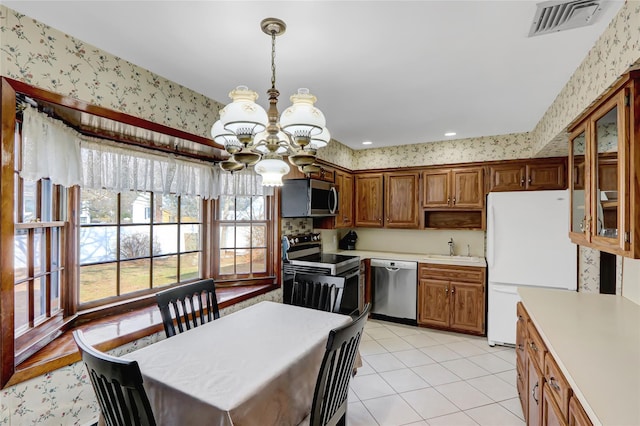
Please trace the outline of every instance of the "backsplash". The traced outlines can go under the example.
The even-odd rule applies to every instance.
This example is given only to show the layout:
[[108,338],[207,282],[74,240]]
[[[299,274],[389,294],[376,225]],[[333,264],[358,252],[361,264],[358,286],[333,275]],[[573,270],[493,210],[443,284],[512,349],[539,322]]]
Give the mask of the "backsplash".
[[282,235],[293,235],[309,233],[313,231],[313,218],[281,218],[281,231]]

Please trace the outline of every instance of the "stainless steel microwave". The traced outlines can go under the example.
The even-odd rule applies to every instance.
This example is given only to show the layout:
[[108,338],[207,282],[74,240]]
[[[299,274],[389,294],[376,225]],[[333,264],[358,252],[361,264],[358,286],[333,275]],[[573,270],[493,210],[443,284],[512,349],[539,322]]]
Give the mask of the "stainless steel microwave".
[[312,179],[292,179],[284,181],[281,194],[282,203],[281,206],[281,217],[312,217],[335,216],[338,205],[338,193],[334,184],[328,182]]

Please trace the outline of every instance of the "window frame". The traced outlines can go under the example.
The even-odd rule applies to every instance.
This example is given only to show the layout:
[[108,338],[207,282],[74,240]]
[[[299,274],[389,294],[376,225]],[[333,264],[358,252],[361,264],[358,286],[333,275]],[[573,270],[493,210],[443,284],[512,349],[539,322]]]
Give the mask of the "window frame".
[[[179,147],[164,147],[138,140],[107,138],[131,145],[143,147],[161,152],[179,154],[203,160],[220,161],[225,158],[223,147],[206,138],[126,114],[90,104],[80,100],[50,92],[7,77],[0,77],[0,140],[8,155],[3,156],[4,161],[0,165],[0,201],[4,207],[0,211],[0,246],[2,250],[0,257],[0,310],[2,321],[0,325],[0,388],[9,382],[15,374],[20,360],[15,354],[14,323],[14,260],[13,243],[15,232],[13,204],[15,200],[14,175],[14,133],[16,118],[16,102],[18,92],[39,101],[47,102],[141,128],[216,148],[213,157],[186,151],[181,152]],[[81,322],[155,304],[154,293],[132,299],[81,311],[75,303],[78,297],[78,276],[73,271],[79,268],[77,248],[78,241],[77,232],[72,231],[79,229],[80,223],[79,205],[80,195],[78,186],[67,189],[67,219],[63,247],[67,257],[66,266],[67,270],[65,284],[61,291],[61,303],[64,315],[48,322],[46,328],[41,326],[42,336],[48,336],[32,348],[35,352],[48,344],[56,336]],[[280,280],[280,258],[279,245],[277,213],[278,196],[267,197],[268,202],[266,208],[269,219],[268,231],[267,268],[269,272],[267,277],[236,280],[220,280],[221,285],[279,284]],[[213,277],[218,264],[213,255],[217,238],[214,200],[204,200],[202,214],[202,242],[203,260],[202,271],[203,277]],[[93,136],[105,136],[93,132]]]
[[[113,193],[117,202],[117,215],[115,223],[99,224],[90,224],[79,223],[78,228],[78,242],[82,241],[80,235],[83,228],[116,227],[116,252],[114,260],[80,263],[80,252],[78,248],[78,288],[77,307],[81,310],[91,309],[113,303],[124,302],[141,296],[152,295],[162,290],[202,279],[205,275],[203,264],[206,249],[204,245],[203,230],[204,226],[203,205],[204,200],[199,199],[200,218],[198,222],[182,221],[181,201],[179,201],[177,212],[177,221],[168,223],[155,221],[150,209],[155,208],[155,201],[159,195],[147,191],[143,194],[149,194],[149,206],[144,208],[145,222],[122,223],[122,193]],[[176,225],[179,237],[181,227],[195,224],[200,227],[198,246],[198,250],[181,250],[179,243],[175,253],[154,255],[152,248],[147,255],[127,258],[122,258],[121,250],[122,230],[129,228],[141,226],[148,226],[151,249],[154,236],[154,228],[161,227],[165,225]],[[81,271],[83,266],[105,265],[108,264],[116,264],[116,295],[84,302],[81,301],[80,287],[82,283]],[[199,253],[198,266],[199,276],[157,287],[153,285],[153,260],[159,258],[167,256],[177,256],[177,274],[180,279],[181,255]],[[149,259],[150,267],[149,287],[144,289],[126,293],[121,293],[121,275],[122,265],[132,261]],[[82,191],[80,187],[80,204],[82,201]],[[78,211],[83,210],[78,205]],[[148,212],[151,217],[146,217]],[[180,200],[181,196],[176,196]]]
[[[230,196],[221,194],[220,198],[215,203],[215,219],[213,224],[214,234],[214,245],[212,255],[217,260],[212,276],[222,285],[233,285],[233,281],[244,285],[248,281],[259,279],[269,278],[274,276],[273,259],[274,247],[269,238],[273,234],[274,226],[273,214],[274,206],[274,196],[261,195],[264,199],[264,219],[254,219],[251,217],[247,220],[230,220],[220,218],[220,204],[223,196]],[[220,246],[221,232],[222,226],[233,224],[237,231],[237,227],[255,224],[265,224],[265,238],[266,242],[265,253],[265,271],[260,273],[238,274],[220,274],[220,256],[218,255],[224,248]],[[237,242],[234,242],[234,249],[238,249]],[[253,244],[248,249],[253,251]],[[250,197],[247,195],[241,195],[241,197]],[[254,216],[251,212],[250,216]]]

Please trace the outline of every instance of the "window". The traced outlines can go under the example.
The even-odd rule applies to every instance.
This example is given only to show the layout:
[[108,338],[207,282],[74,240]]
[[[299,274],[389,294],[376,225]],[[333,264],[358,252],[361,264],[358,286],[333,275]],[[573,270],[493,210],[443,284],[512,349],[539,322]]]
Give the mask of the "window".
[[243,276],[248,277],[265,276],[267,272],[268,224],[266,217],[266,209],[267,197],[263,195],[241,196],[221,195],[218,202],[219,234],[219,266],[218,273],[221,278]]
[[64,259],[61,243],[63,241],[66,216],[66,190],[46,179],[31,182],[20,177],[22,144],[20,134],[16,132],[15,142],[14,181],[15,194],[13,215],[15,224],[14,229],[14,333],[16,341],[16,352],[20,353],[29,342],[35,329],[52,318],[62,315],[61,289],[65,279]]
[[127,298],[172,284],[201,278],[202,232],[201,199],[196,196],[179,196],[129,191],[120,193],[104,190],[82,189],[81,194],[79,304],[94,304],[115,298]]

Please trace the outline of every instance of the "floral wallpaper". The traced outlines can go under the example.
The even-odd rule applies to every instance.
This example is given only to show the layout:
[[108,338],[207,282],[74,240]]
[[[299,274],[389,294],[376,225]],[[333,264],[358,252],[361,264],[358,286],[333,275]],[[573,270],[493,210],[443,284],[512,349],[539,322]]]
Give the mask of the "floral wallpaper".
[[578,292],[599,293],[600,289],[600,251],[587,247],[581,246],[579,247],[578,270]]
[[[4,389],[0,390],[0,425],[14,425],[18,426],[29,425],[87,425],[96,423],[100,410],[87,374],[85,366],[82,362],[77,362],[46,374]],[[109,351],[113,356],[121,356],[156,342],[165,338],[165,333],[161,332],[140,339]],[[222,309],[220,314],[224,316],[264,300],[282,302],[282,290],[276,290],[265,294]]]
[[355,169],[354,164],[354,150],[332,139],[328,145],[317,152],[317,158],[327,161],[331,163],[351,170]]
[[566,129],[570,122],[576,118],[587,108],[626,71],[636,63],[640,56],[640,1],[626,1],[618,13],[582,62],[533,130],[534,150],[539,156],[560,155],[566,155],[568,140],[566,133]]
[[387,168],[460,163],[479,161],[501,160],[533,157],[532,140],[529,132],[503,135],[454,140],[417,144],[359,150],[354,151],[355,161],[355,169]]

